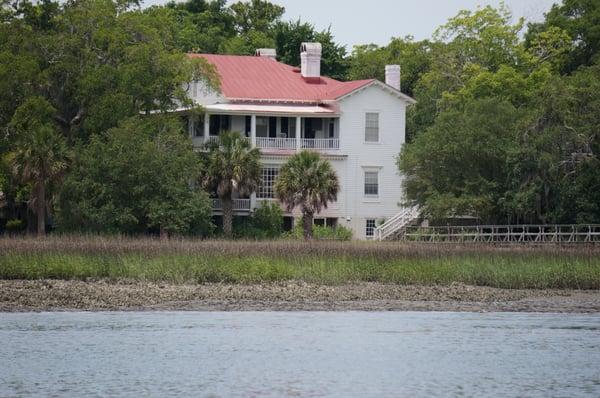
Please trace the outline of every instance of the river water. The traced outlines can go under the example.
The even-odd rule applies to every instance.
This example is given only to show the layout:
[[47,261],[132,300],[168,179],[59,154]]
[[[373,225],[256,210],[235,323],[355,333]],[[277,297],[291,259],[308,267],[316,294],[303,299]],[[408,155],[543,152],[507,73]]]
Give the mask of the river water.
[[331,396],[350,397],[524,396],[555,397],[600,396],[600,315],[569,314],[368,312],[120,312],[0,314],[0,397],[51,396],[132,396],[179,396],[224,397],[278,396],[311,397]]

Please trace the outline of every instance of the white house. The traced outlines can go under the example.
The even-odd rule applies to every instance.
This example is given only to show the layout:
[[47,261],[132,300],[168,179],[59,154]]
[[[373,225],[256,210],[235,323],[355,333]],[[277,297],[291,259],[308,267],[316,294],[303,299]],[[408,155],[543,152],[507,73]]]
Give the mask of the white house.
[[[234,212],[239,215],[248,214],[263,201],[275,200],[272,188],[280,167],[292,154],[302,150],[315,150],[331,162],[337,173],[341,187],[337,201],[315,217],[315,224],[342,225],[353,230],[354,237],[360,239],[374,238],[379,232],[375,227],[385,220],[398,220],[407,210],[399,207],[402,197],[402,179],[394,161],[405,140],[405,109],[416,101],[400,91],[400,67],[396,65],[385,66],[386,83],[374,79],[342,82],[320,75],[321,47],[320,43],[303,43],[301,47],[301,67],[297,68],[278,62],[274,49],[258,49],[255,56],[190,54],[191,57],[202,57],[214,66],[220,78],[221,93],[207,91],[199,82],[192,82],[189,89],[190,97],[205,109],[203,117],[190,117],[189,130],[196,147],[215,139],[222,130],[238,131],[248,137],[253,146],[260,148],[263,162],[262,184],[259,190],[249,198],[240,198],[234,201]],[[300,214],[285,214],[288,228]],[[215,212],[219,213],[219,200],[214,200]]]

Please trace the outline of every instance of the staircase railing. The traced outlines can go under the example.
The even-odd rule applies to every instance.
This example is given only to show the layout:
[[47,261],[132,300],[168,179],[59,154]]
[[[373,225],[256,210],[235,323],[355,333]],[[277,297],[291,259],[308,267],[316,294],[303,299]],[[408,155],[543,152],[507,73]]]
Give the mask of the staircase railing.
[[400,232],[418,218],[420,212],[418,206],[413,206],[411,207],[405,207],[399,212],[388,220],[376,228],[375,235],[379,241],[383,240],[396,233]]

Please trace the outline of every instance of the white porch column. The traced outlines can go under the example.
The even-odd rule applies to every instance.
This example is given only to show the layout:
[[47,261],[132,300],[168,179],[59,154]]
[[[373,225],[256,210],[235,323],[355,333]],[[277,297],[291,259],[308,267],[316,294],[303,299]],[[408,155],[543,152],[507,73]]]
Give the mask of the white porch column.
[[296,144],[296,151],[299,152],[301,151],[301,142],[302,144],[301,137],[301,117],[297,115],[296,120],[295,130]]
[[256,147],[256,115],[254,114],[252,115],[251,116],[251,133],[251,145],[252,147]]
[[210,115],[209,113],[205,113],[204,116],[204,121],[203,140],[205,144],[208,141],[210,125]]
[[191,139],[192,138],[193,140],[194,136],[194,126],[197,122],[193,116],[189,114],[188,119],[188,133]]

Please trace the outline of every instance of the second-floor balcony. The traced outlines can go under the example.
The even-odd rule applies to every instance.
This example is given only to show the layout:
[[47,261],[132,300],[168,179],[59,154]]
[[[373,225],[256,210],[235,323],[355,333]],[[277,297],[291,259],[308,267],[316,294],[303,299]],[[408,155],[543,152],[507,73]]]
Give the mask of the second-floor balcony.
[[256,147],[264,149],[274,149],[291,150],[295,150],[297,146],[295,138],[286,138],[264,137],[256,137]]
[[310,149],[320,151],[339,150],[339,138],[302,138],[298,140],[295,138],[282,138],[260,137],[256,137],[256,147],[263,149],[290,150],[303,149]]
[[198,147],[218,141],[221,131],[237,131],[248,139],[252,146],[268,152],[287,151],[313,150],[323,152],[336,152],[340,150],[339,117],[292,117],[245,115],[221,115],[208,113],[190,120],[190,133],[194,139],[194,144]]

